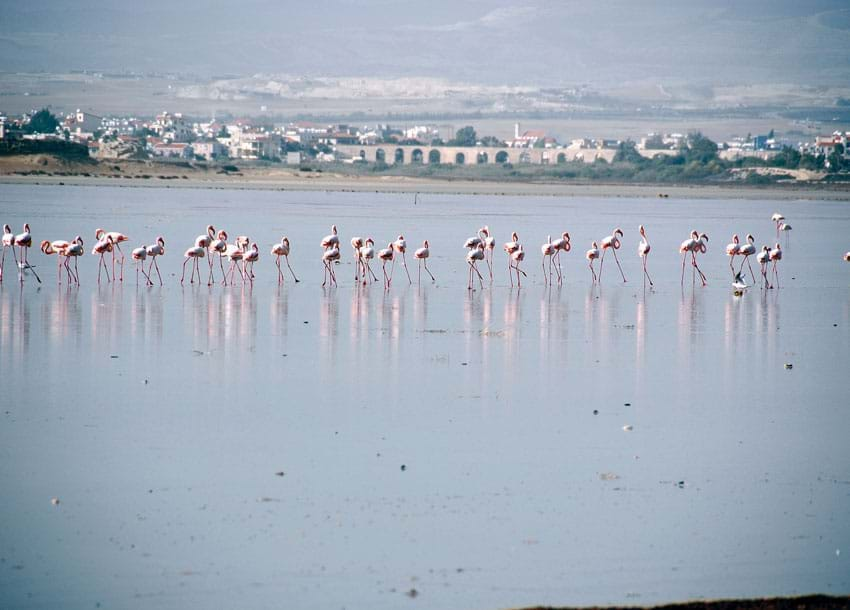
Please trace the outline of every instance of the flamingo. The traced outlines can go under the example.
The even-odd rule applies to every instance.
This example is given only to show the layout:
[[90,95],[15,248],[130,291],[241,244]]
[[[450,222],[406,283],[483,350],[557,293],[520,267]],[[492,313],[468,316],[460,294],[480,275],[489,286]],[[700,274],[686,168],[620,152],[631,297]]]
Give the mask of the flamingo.
[[[413,284],[412,283],[406,263],[406,242],[403,235],[399,235],[397,239],[391,244],[396,254],[401,254],[401,261],[409,280],[409,284]],[[391,277],[394,269],[395,261],[395,256],[393,259],[393,266],[391,272]]]
[[[213,225],[207,225],[207,233],[198,236],[195,241],[195,246],[204,248],[205,250],[209,251],[212,242],[216,240],[215,229]],[[208,286],[213,285],[213,261],[211,256],[208,257],[209,269]]]
[[113,280],[116,276],[115,269],[115,250],[116,248],[121,255],[119,263],[121,272],[120,274],[119,281],[123,281],[124,255],[119,243],[129,240],[129,237],[119,232],[107,232],[100,228],[97,228],[94,236],[99,240],[108,235],[112,240],[113,249],[111,250],[113,267]]
[[[556,251],[551,239],[551,235],[547,235],[547,241],[541,247],[542,258],[541,261],[544,278],[544,283],[550,283],[552,278],[553,257]],[[545,262],[546,262],[546,257],[549,257],[549,272],[547,277]]]
[[40,284],[41,280],[33,268],[28,264],[28,251],[32,244],[32,237],[29,224],[25,223],[23,227],[23,232],[14,236],[14,240],[13,245],[20,249],[19,274],[20,280],[22,283],[24,278],[23,274],[25,269],[30,269]]
[[555,257],[559,280],[559,284],[562,280],[563,276],[560,260],[561,252],[567,252],[571,251],[570,236],[568,232],[563,232],[560,238],[553,242],[553,246],[556,250]]
[[697,252],[705,253],[707,248],[705,244],[702,240],[709,238],[704,234],[700,235],[696,230],[692,230],[690,239],[686,240],[680,245],[679,252],[683,254],[682,271],[682,283],[683,285],[685,263],[688,254],[691,254],[692,265],[699,274],[704,287],[706,285],[705,276],[699,268],[695,256]]
[[2,245],[3,249],[2,258],[0,258],[0,282],[2,282],[3,274],[3,268],[7,249],[11,248],[16,261],[16,267],[17,265],[17,258],[14,249],[14,237],[15,237],[9,224],[5,224],[3,228],[4,232],[2,238]]
[[[40,247],[41,251],[46,255],[57,254],[57,283],[61,284],[61,272],[64,261],[65,263],[66,252],[71,243],[64,240],[57,240],[52,242],[45,240],[41,242]],[[70,272],[68,269],[68,280],[70,285],[71,279]]]
[[585,257],[589,262],[589,267],[592,273],[593,283],[596,283],[598,278],[593,266],[593,261],[600,257],[600,251],[597,242],[593,241],[590,249],[586,251]]
[[242,260],[243,256],[243,250],[238,244],[227,244],[224,252],[222,256],[226,256],[230,261],[230,265],[227,272],[230,276],[231,285],[233,281],[234,270],[238,270],[244,282],[245,278],[241,265],[239,264]]
[[253,283],[254,276],[253,269],[254,264],[259,260],[259,250],[258,246],[255,242],[251,244],[250,248],[246,249],[243,255],[243,267],[245,271],[245,275],[248,276],[249,280]]
[[340,260],[340,253],[338,243],[338,239],[336,243],[332,243],[326,249],[322,256],[323,263],[325,268],[325,277],[322,286],[325,286],[329,277],[333,285],[337,284],[334,272],[332,268],[332,264]]
[[484,244],[485,248],[485,262],[487,263],[490,279],[493,280],[493,271],[492,267],[493,255],[496,243],[495,238],[492,236],[488,226],[483,226],[478,233],[480,238]]
[[108,269],[103,257],[108,252],[113,252],[113,241],[111,235],[105,235],[96,242],[92,250],[92,255],[99,255],[98,270],[98,284],[100,284],[101,270],[105,271],[107,282],[111,281],[109,276]]
[[743,258],[742,262],[739,269],[739,274],[742,270],[745,261],[746,262],[750,270],[754,283],[756,279],[749,261],[749,257],[756,254],[756,248],[754,244],[754,238],[751,234],[747,234],[747,244],[741,245],[739,248],[739,253]]
[[160,283],[162,287],[162,279],[156,258],[165,254],[165,242],[163,236],[158,236],[155,244],[146,247],[146,255],[151,260],[148,271],[148,277],[150,277],[151,271],[155,267]]
[[382,268],[383,272],[385,289],[388,290],[390,286],[392,277],[386,273],[386,262],[394,260],[394,256],[395,250],[393,242],[390,242],[386,248],[378,251],[378,257],[382,262]]
[[521,243],[518,248],[511,254],[511,259],[513,263],[517,276],[517,288],[521,287],[520,274],[526,275],[524,271],[520,270],[519,266],[524,259],[525,254]]
[[468,263],[470,267],[469,273],[468,290],[473,290],[473,286],[474,280],[473,275],[473,271],[478,275],[481,287],[483,289],[483,277],[477,269],[477,262],[485,259],[485,246],[483,242],[479,241],[476,246],[468,251],[466,257]]
[[772,268],[775,279],[775,285],[778,290],[779,286],[779,279],[777,263],[782,259],[782,252],[780,244],[777,242],[772,250],[770,250],[769,260],[773,263]]
[[513,275],[512,271],[513,267],[513,260],[511,257],[514,252],[519,248],[518,238],[518,234],[516,232],[512,232],[511,237],[511,241],[507,242],[503,245],[503,249],[508,256],[508,265],[509,275],[511,282],[511,286],[513,286]]
[[429,243],[428,240],[424,240],[423,245],[414,252],[414,257],[419,260],[419,274],[418,283],[421,283],[421,271],[423,263],[426,271],[433,281],[435,282],[435,278],[427,267],[427,260],[430,255]]
[[602,239],[601,246],[602,254],[600,260],[600,265],[599,280],[601,283],[601,276],[604,260],[605,253],[609,248],[612,249],[615,259],[622,276],[624,283],[627,281],[619,262],[616,251],[622,246],[619,238],[623,236],[623,232],[620,228],[616,228],[612,233],[612,234]]
[[362,265],[363,265],[360,252],[365,243],[362,237],[357,236],[352,238],[350,242],[354,252],[356,266],[355,269],[355,283],[359,282],[359,277]]
[[740,254],[739,238],[737,234],[733,234],[732,238],[732,242],[726,246],[726,254],[730,257],[730,261],[729,265],[734,279],[735,273],[733,264],[734,260],[734,257]]
[[72,275],[75,282],[79,285],[79,278],[77,264],[77,258],[84,254],[84,244],[81,236],[76,236],[69,246],[65,251],[65,262],[66,270],[71,274],[69,261],[72,256],[74,259],[74,264],[75,268]]
[[136,263],[136,277],[137,281],[136,284],[138,285],[138,277],[140,269],[147,281],[147,285],[153,285],[148,274],[144,269],[144,263],[147,258],[147,246],[142,246],[131,250],[131,257]]
[[365,240],[365,241],[363,246],[358,250],[357,255],[362,266],[363,285],[366,285],[371,276],[372,281],[377,282],[377,277],[371,269],[371,261],[375,258],[374,240],[370,237]]
[[288,258],[290,251],[290,243],[288,237],[284,236],[281,239],[280,243],[274,245],[271,251],[271,254],[276,256],[276,263],[279,274],[279,283],[281,283],[284,279],[280,264],[280,257],[283,256],[295,282],[298,283],[299,281],[295,275],[289,263]]
[[779,237],[780,225],[784,222],[785,218],[782,214],[777,212],[771,216],[771,220],[775,223],[776,227],[776,232],[777,238]]
[[220,264],[220,268],[222,275],[222,284],[226,286],[226,274],[223,265],[223,260],[227,247],[227,242],[228,234],[223,230],[219,230],[216,235],[215,239],[212,240],[208,247],[208,252],[211,264],[212,262],[212,255],[216,253]]
[[186,250],[184,254],[185,259],[183,265],[183,271],[181,277],[181,284],[183,283],[185,276],[185,266],[187,262],[192,261],[192,264],[190,276],[190,283],[194,283],[194,277],[196,270],[200,285],[200,272],[198,266],[198,259],[204,257],[206,252],[206,248],[199,246],[193,246]]
[[788,244],[788,240],[790,233],[789,233],[792,229],[791,225],[788,224],[784,222],[782,222],[779,226],[778,230],[786,233],[786,247]]
[[339,246],[339,241],[337,229],[337,225],[332,225],[331,229],[331,233],[323,238],[321,242],[321,246],[326,249],[327,249],[333,246]]
[[757,256],[757,261],[760,265],[760,270],[763,280],[763,286],[767,288],[772,288],[772,287],[767,276],[767,266],[770,259],[770,255],[771,251],[767,245],[764,245]]
[[639,225],[639,233],[641,236],[641,241],[638,247],[638,255],[642,260],[645,280],[648,279],[651,287],[654,285],[647,271],[647,257],[651,250],[651,247],[645,233],[645,229],[643,225]]

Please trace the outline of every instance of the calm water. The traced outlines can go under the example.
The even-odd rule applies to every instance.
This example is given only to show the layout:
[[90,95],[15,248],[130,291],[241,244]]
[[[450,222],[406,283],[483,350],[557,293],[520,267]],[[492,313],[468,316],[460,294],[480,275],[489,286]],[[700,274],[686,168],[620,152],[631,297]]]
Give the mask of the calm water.
[[[28,277],[22,289],[8,260],[0,295],[0,607],[47,608],[249,607],[490,609],[533,604],[649,603],[703,597],[850,592],[850,266],[840,258],[850,247],[850,206],[840,202],[683,201],[419,196],[368,194],[23,186],[0,185],[0,223],[31,224],[35,240],[86,237],[80,289],[55,286],[55,258],[30,253],[44,284]],[[319,240],[335,221],[345,246],[352,235],[373,236],[380,248],[402,231],[412,247],[429,238],[436,284],[408,285],[399,266],[392,289],[354,287],[350,248],[344,247],[339,289],[322,289]],[[178,285],[182,253],[208,223],[255,239],[262,247],[253,288]],[[724,249],[732,233],[754,233],[758,244],[776,241],[770,214],[779,210],[794,227],[781,264],[780,289],[732,295]],[[124,285],[97,285],[92,233],[99,226],[128,233],[133,247],[166,237],[162,288],[137,287],[129,262]],[[511,291],[500,250],[494,286],[468,293],[462,241],[487,222],[500,244],[516,229],[527,248],[528,285]],[[627,231],[619,255],[629,282],[623,286],[608,259],[601,289],[593,289],[582,253],[617,225]],[[701,262],[710,285],[680,287],[678,245],[694,227],[710,235],[709,252]],[[549,290],[541,283],[539,243],[569,229],[574,250],[564,257],[566,284]],[[284,233],[293,241],[292,264],[303,282],[279,287],[268,249]],[[643,291],[636,249],[638,222],[647,226],[655,291]]]

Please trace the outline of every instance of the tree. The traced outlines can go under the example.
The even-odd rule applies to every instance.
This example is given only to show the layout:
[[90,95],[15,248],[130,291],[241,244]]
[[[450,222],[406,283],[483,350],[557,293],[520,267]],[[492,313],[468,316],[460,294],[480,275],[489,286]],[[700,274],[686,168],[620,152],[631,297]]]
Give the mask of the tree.
[[647,160],[636,150],[635,142],[629,140],[619,144],[617,152],[614,158],[614,162],[627,162],[637,164],[641,164]]
[[54,133],[59,125],[59,123],[55,116],[46,109],[48,108],[43,108],[34,114],[25,128],[26,133]]
[[845,154],[845,146],[841,143],[840,142],[835,144],[834,150],[837,155],[842,156]]
[[493,136],[486,136],[481,139],[481,145],[491,147],[501,147],[506,146],[504,142]]
[[216,135],[217,138],[226,138],[230,137],[230,134],[225,125],[222,125],[219,131]]
[[688,142],[688,147],[685,152],[686,161],[697,161],[704,164],[716,159],[717,157],[717,143],[704,136],[699,132],[689,133]]
[[447,143],[451,146],[475,146],[477,141],[477,136],[473,126],[464,126],[456,132],[455,138],[454,138]]

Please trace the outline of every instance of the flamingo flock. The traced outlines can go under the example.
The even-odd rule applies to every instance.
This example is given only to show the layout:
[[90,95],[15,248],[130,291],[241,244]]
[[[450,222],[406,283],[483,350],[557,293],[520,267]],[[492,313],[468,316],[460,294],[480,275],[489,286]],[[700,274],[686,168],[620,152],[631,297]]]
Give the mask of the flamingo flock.
[[[253,284],[255,278],[254,267],[260,258],[259,245],[246,236],[237,236],[231,244],[226,231],[207,225],[205,232],[199,235],[185,252],[180,282],[184,284],[188,265],[190,284],[203,283],[200,259],[206,258],[206,285],[216,284],[216,257],[222,285],[234,284],[237,272],[242,282]],[[757,249],[755,237],[748,233],[744,242],[735,233],[725,249],[735,290],[749,288],[744,270],[745,264],[754,286],[758,281],[749,258],[754,257],[759,265],[762,287],[768,289],[779,286],[779,264],[784,254],[778,238],[784,231],[787,235],[791,228],[782,214],[776,213],[770,218],[776,227],[777,240],[773,246],[763,245]],[[354,252],[355,283],[364,285],[380,281],[371,266],[376,257],[381,262],[384,290],[391,289],[397,261],[403,267],[409,284],[413,284],[406,260],[407,240],[400,234],[385,247],[376,251],[374,238],[352,237],[350,243]],[[131,240],[125,233],[98,228],[95,232],[95,242],[91,252],[98,257],[98,284],[105,275],[107,282],[123,282],[125,256],[120,245]],[[482,289],[485,277],[479,268],[480,262],[486,264],[490,282],[494,276],[494,254],[496,239],[486,224],[464,242],[468,272],[467,288],[473,291],[476,277]],[[40,248],[44,255],[57,255],[57,282],[61,284],[64,276],[69,284],[80,285],[78,258],[84,254],[84,239],[78,235],[72,240],[41,241]],[[622,228],[616,227],[605,237],[593,241],[585,254],[593,284],[601,284],[605,255],[610,249],[624,284],[627,280],[618,256],[625,233]],[[570,233],[563,230],[555,240],[549,234],[540,247],[543,281],[545,285],[562,284],[564,279],[561,256],[571,251]],[[11,249],[22,283],[25,270],[30,270],[41,283],[27,254],[33,242],[29,224],[24,224],[22,233],[16,235],[8,224],[3,227],[0,279],[2,283],[6,253]],[[152,245],[142,245],[131,250],[130,257],[136,268],[136,283],[142,281],[148,286],[154,286],[153,271],[161,286],[163,282],[157,259],[166,253],[164,237],[158,236]],[[682,256],[681,285],[689,262],[694,279],[699,278],[702,287],[707,285],[707,277],[700,267],[699,258],[707,254],[709,236],[694,228],[678,248]],[[334,267],[341,262],[340,241],[337,225],[332,225],[330,233],[320,240],[324,276],[322,286],[337,286],[337,277]],[[527,252],[514,230],[509,241],[503,243],[510,285],[519,287],[528,275],[522,267]],[[269,250],[275,258],[278,284],[286,283],[281,258],[295,283],[300,282],[290,263],[292,244],[286,235]],[[645,226],[638,226],[639,239],[637,254],[641,261],[643,285],[654,286],[648,268],[648,259],[651,249]],[[417,280],[421,285],[423,268],[433,283],[437,280],[427,265],[432,253],[428,239],[412,253],[419,266]],[[843,255],[844,260],[850,262],[849,252]],[[230,261],[226,270],[224,260]]]

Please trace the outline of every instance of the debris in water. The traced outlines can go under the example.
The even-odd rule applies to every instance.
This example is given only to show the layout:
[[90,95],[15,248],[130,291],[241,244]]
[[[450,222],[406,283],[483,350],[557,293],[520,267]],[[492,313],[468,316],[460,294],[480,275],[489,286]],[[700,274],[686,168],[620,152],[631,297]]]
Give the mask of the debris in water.
[[793,369],[793,364],[791,363],[787,363],[784,365],[787,370]]
[[406,465],[404,464],[402,464],[400,468],[401,471],[406,471]]
[[117,355],[110,355],[110,358],[113,359],[117,359],[120,357]]
[[594,415],[598,415],[599,411],[596,409],[594,409],[593,412]]
[[54,497],[55,498],[51,498],[51,504],[55,506],[60,504],[60,500],[58,498]]
[[281,477],[285,476],[285,472],[283,471],[277,471],[279,472],[275,472],[275,475],[279,477]]
[[627,425],[623,426],[623,428],[624,431],[631,431],[633,430],[633,426],[631,425]]
[[606,481],[615,480],[619,479],[620,478],[617,474],[609,472],[604,472],[606,473],[600,473],[599,476],[600,480]]
[[415,588],[411,588],[406,594],[408,597],[413,598],[418,597],[419,593]]
[[680,480],[679,482],[678,480],[677,486],[680,488],[684,488],[685,485],[685,481],[684,480]]
[[625,404],[624,402],[624,406],[631,406],[631,403],[630,402],[626,402]]

